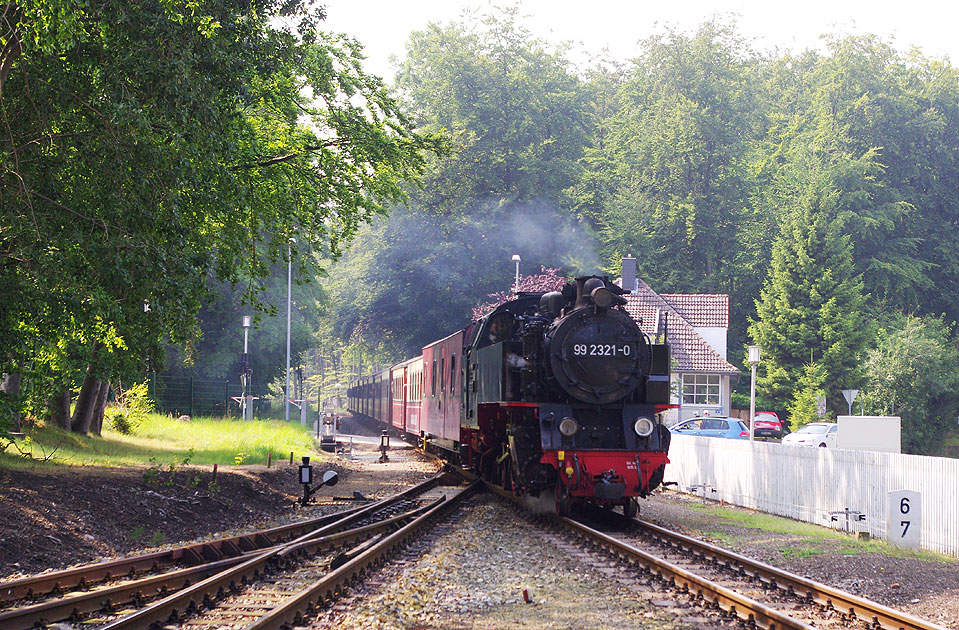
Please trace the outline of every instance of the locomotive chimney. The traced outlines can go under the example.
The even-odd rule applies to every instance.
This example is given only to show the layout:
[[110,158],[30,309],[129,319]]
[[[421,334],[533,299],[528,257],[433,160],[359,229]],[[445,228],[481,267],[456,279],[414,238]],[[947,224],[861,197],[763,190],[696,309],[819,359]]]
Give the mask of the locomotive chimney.
[[637,260],[630,254],[622,259],[622,272],[621,285],[623,290],[629,293],[635,292],[638,288],[637,277]]

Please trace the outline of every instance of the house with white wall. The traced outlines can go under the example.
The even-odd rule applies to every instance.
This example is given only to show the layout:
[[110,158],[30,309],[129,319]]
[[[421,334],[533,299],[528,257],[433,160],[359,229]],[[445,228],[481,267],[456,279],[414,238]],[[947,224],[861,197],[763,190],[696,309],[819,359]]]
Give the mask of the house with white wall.
[[658,294],[636,275],[636,258],[626,257],[623,261],[623,274],[619,285],[628,291],[626,310],[639,324],[644,333],[653,338],[660,337],[664,332],[671,348],[672,366],[671,389],[673,393],[673,403],[681,406],[672,420],[678,421],[699,415],[729,415],[732,384],[739,376],[740,370],[726,360],[729,313],[729,300],[726,294]]

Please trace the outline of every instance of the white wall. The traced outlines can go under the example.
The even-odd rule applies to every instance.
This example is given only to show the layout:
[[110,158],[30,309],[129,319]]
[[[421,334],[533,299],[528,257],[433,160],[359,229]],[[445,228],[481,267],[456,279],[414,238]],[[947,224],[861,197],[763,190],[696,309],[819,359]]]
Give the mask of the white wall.
[[901,453],[901,418],[892,416],[837,416],[837,447],[844,449],[874,451],[894,453]]
[[694,331],[698,333],[724,360],[727,358],[727,328],[723,327],[694,327]]
[[848,508],[867,515],[860,529],[875,537],[886,538],[888,491],[911,490],[922,494],[921,548],[959,556],[959,459],[952,459],[888,453],[782,445],[773,443],[687,436],[673,434],[664,480],[678,482],[680,491],[689,491],[693,486],[705,484],[717,490],[709,498],[825,526],[836,526],[830,519],[830,513]]

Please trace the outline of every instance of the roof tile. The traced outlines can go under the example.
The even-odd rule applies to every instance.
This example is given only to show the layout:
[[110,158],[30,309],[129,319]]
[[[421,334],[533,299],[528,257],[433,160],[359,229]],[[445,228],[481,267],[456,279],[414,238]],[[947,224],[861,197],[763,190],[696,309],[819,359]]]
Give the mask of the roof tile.
[[[693,326],[672,303],[652,290],[643,280],[638,279],[638,287],[637,292],[623,296],[627,299],[626,311],[640,323],[640,327],[647,335],[654,336],[663,332],[659,330],[661,314],[665,314],[667,336],[671,349],[671,355],[675,362],[676,371],[683,372],[740,373],[739,369],[724,359],[694,330]],[[728,322],[728,296],[720,296],[726,299],[726,318]],[[701,321],[722,321],[720,317]],[[703,303],[718,303],[718,300],[707,300]],[[677,300],[685,304],[685,300]]]
[[729,328],[729,297],[725,294],[660,294],[676,311],[694,327],[718,327]]

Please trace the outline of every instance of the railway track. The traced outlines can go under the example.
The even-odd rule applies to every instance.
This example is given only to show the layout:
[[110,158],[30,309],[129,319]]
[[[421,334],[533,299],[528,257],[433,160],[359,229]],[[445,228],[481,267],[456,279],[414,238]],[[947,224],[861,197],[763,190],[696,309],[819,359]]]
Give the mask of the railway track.
[[[439,473],[423,483],[381,501],[334,515],[245,535],[247,550],[235,543],[235,537],[169,551],[82,567],[1,585],[10,598],[14,593],[45,592],[48,599],[34,603],[21,599],[16,605],[0,612],[0,630],[28,628],[60,620],[86,618],[88,627],[106,624],[109,628],[146,627],[155,622],[182,618],[200,609],[222,610],[211,614],[209,624],[198,621],[190,624],[241,628],[290,604],[297,615],[303,613],[293,601],[307,582],[330,586],[322,592],[320,599],[305,599],[311,605],[332,597],[372,562],[382,559],[397,543],[396,534],[413,525],[416,530],[442,511],[447,498],[460,494],[462,488],[441,490],[450,478]],[[230,596],[255,583],[265,583],[259,608],[232,604],[234,611],[249,608],[244,614],[222,613]],[[231,556],[184,567],[186,562],[224,548],[234,552]],[[65,583],[82,586],[96,584],[92,589],[50,598]],[[290,571],[290,577],[275,578],[284,571]],[[100,623],[90,619],[90,615],[99,615]],[[155,573],[140,577],[142,570]],[[241,623],[227,622],[231,616]],[[123,573],[124,579],[113,578]]]
[[[654,579],[667,586],[681,598],[720,612],[727,618],[759,628],[803,630],[830,628],[872,628],[876,630],[945,630],[943,627],[882,605],[638,519],[631,521],[628,531],[622,531],[623,516],[616,515],[617,526],[610,526],[608,511],[604,519],[592,514],[580,519],[565,518],[549,514],[541,515],[565,534],[574,536],[580,547],[601,551],[616,559],[620,570],[635,571],[640,575]],[[490,490],[524,509],[529,507],[514,495],[486,482]],[[598,524],[590,527],[583,520]]]
[[856,623],[877,629],[903,629],[944,630],[940,626],[874,602],[693,538],[666,529],[637,518],[636,528],[625,537],[625,542],[636,547],[643,541],[652,542],[668,556],[676,556],[675,564],[687,570],[693,570],[711,577],[714,582],[741,592],[748,592],[766,607],[776,610],[788,609],[791,617],[804,619],[822,628],[826,622],[843,627]]

